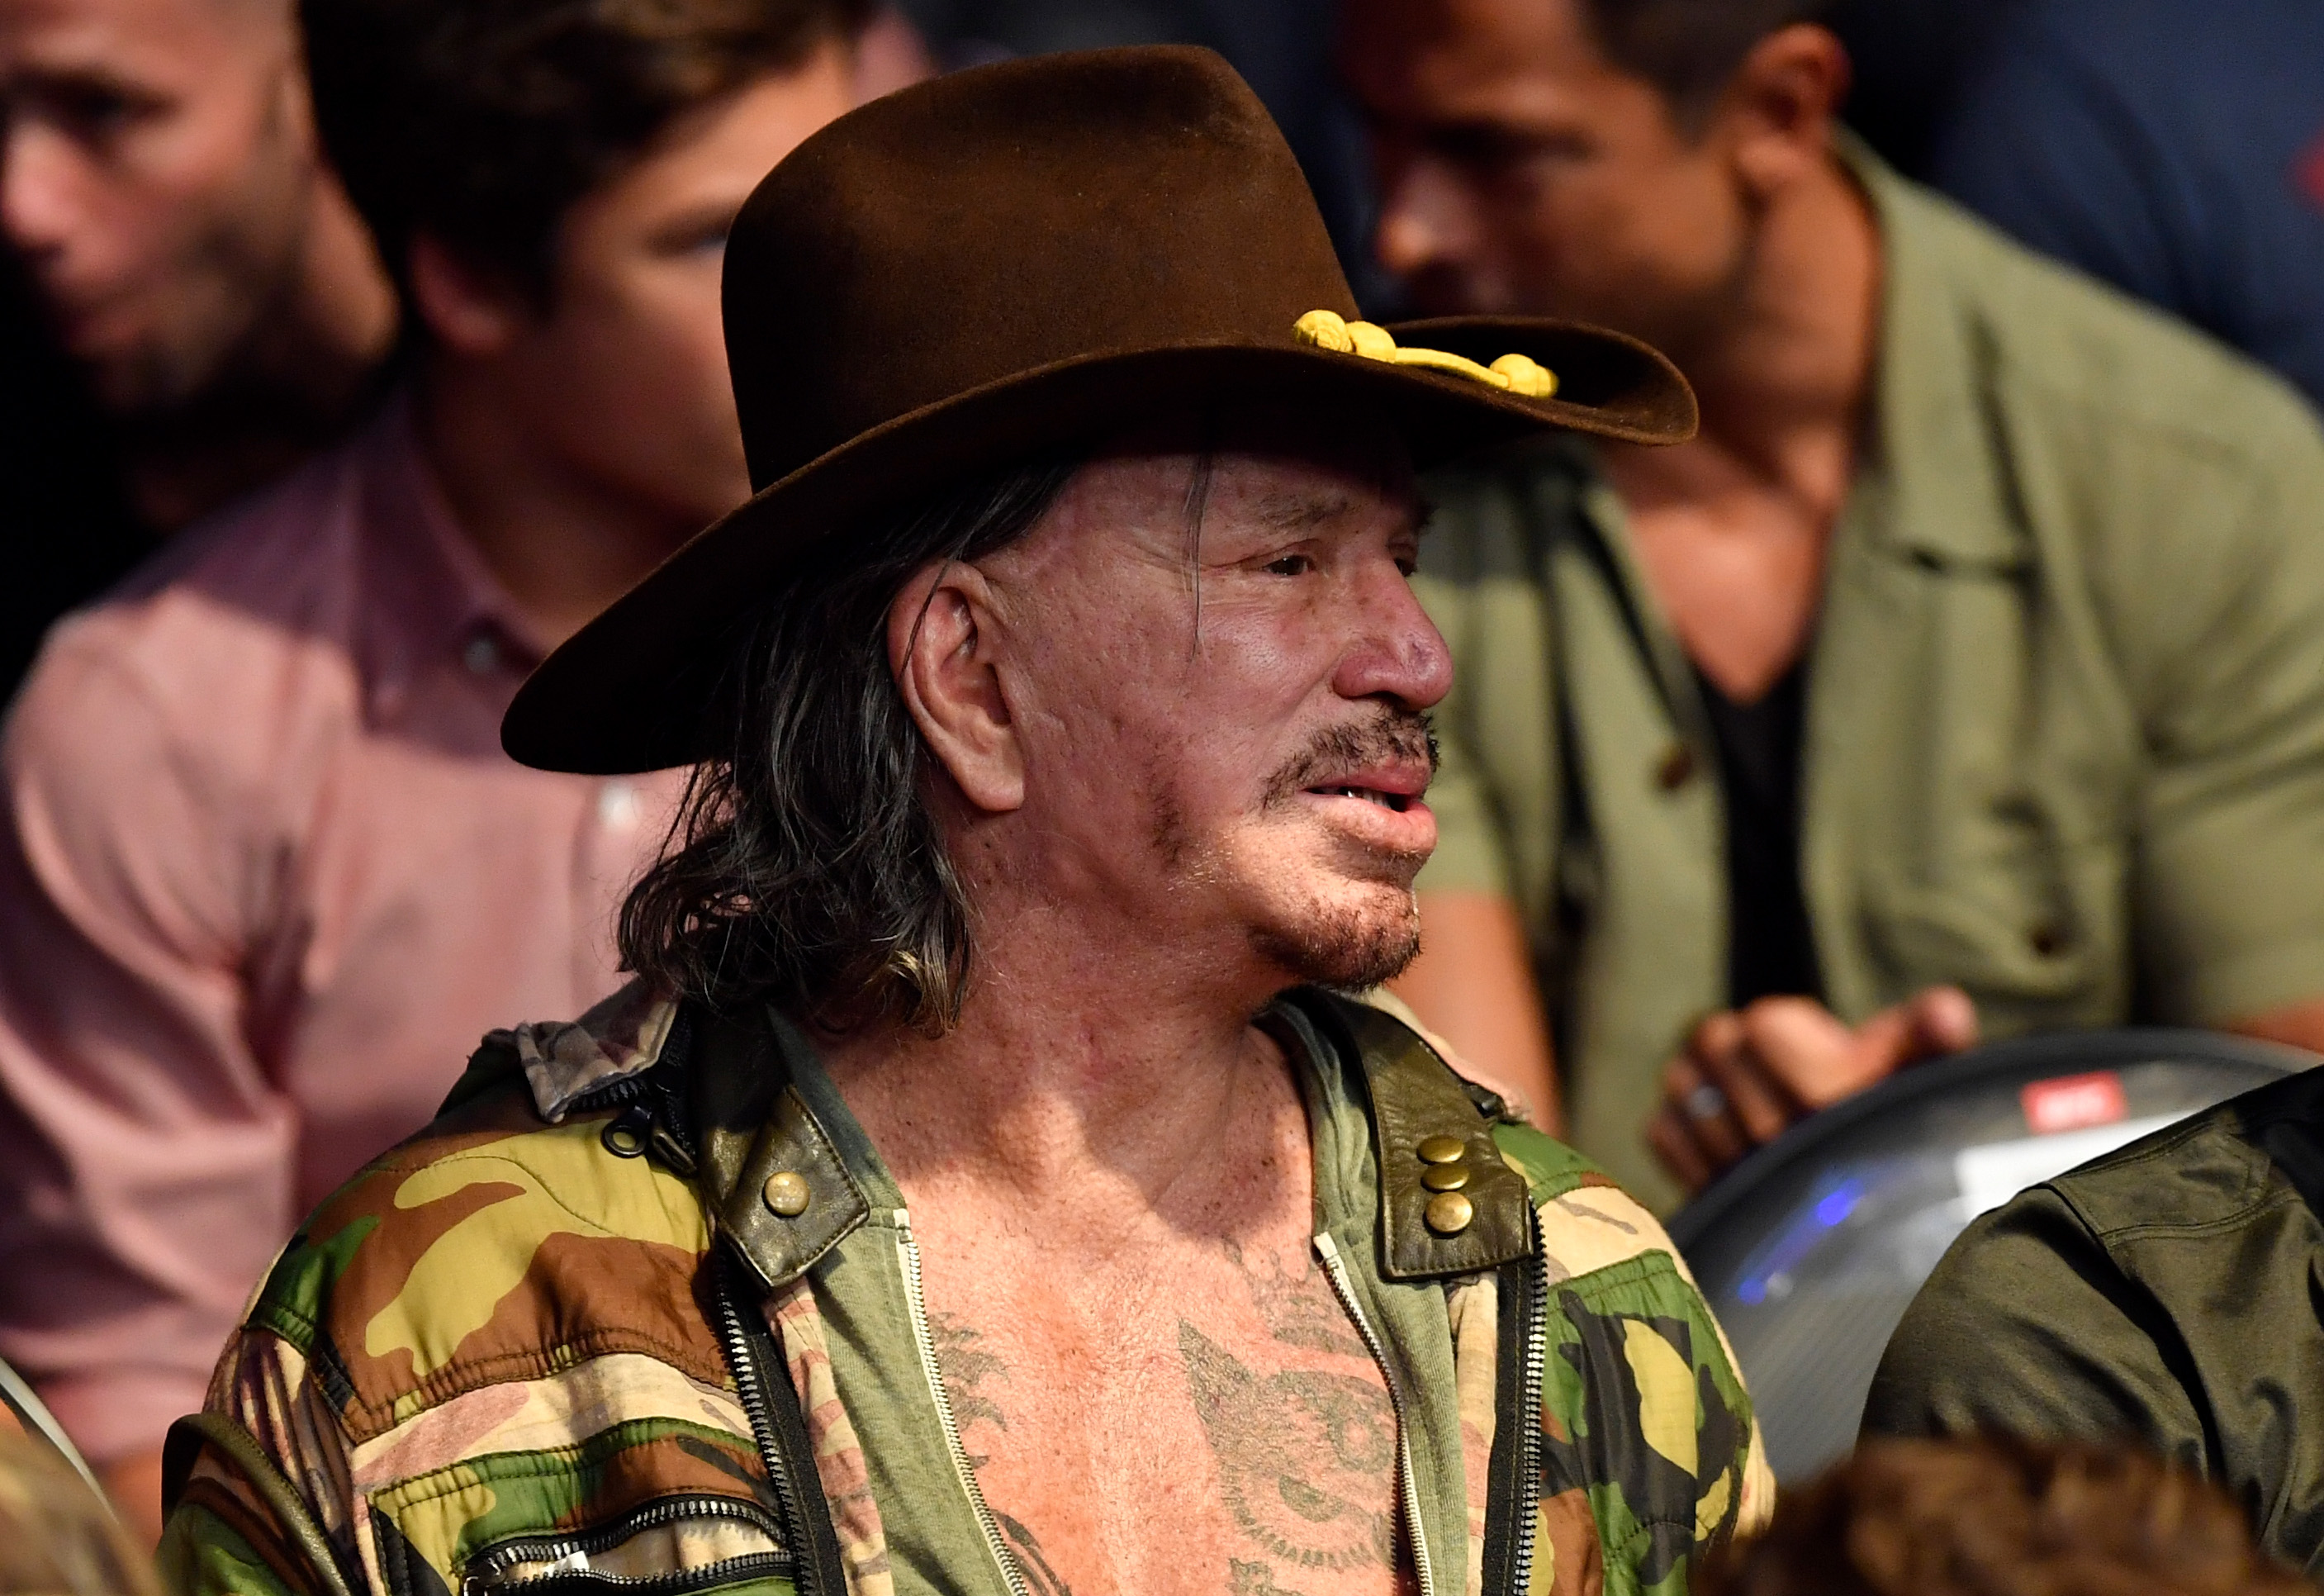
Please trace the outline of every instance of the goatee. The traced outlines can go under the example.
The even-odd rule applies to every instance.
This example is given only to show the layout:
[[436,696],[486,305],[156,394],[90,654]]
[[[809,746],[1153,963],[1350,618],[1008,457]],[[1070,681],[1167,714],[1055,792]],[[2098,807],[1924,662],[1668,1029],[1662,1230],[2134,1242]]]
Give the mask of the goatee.
[[1382,984],[1403,973],[1418,955],[1421,944],[1417,909],[1406,892],[1402,914],[1350,907],[1318,909],[1295,927],[1268,927],[1252,931],[1255,950],[1304,983],[1354,992]]

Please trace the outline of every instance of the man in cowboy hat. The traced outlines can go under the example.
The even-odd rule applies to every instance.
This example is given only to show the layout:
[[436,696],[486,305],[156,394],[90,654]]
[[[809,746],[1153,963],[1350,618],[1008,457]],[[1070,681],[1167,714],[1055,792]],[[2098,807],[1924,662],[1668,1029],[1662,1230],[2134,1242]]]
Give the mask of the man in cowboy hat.
[[1517,319],[1382,329],[1359,323],[1312,200],[1281,138],[1240,79],[1207,51],[1135,49],[995,66],[889,97],[814,136],[762,183],[733,229],[725,272],[728,348],[758,494],[578,634],[533,676],[503,729],[518,758],[572,772],[698,766],[687,819],[625,908],[622,943],[641,982],[582,1020],[490,1037],[437,1123],[322,1204],[283,1255],[172,1447],[167,1568],[186,1591],[613,1589],[995,1592],[1679,1590],[1698,1551],[1764,1511],[1767,1478],[1748,1400],[1713,1322],[1650,1218],[1607,1179],[1452,1074],[1416,1034],[1335,991],[1375,984],[1414,954],[1413,877],[1433,844],[1427,709],[1448,687],[1447,651],[1406,586],[1418,533],[1410,469],[1471,440],[1563,425],[1643,440],[1684,435],[1691,401],[1658,356],[1611,335]]

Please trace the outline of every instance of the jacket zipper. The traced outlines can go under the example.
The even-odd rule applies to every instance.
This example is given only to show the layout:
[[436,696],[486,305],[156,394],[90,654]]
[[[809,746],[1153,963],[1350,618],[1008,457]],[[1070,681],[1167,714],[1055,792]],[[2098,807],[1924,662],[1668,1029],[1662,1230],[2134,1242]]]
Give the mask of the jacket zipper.
[[647,1077],[654,1066],[648,1066],[592,1088],[569,1100],[564,1107],[563,1117],[567,1118],[626,1103],[643,1096],[648,1088]]
[[521,1537],[488,1547],[471,1560],[462,1582],[463,1596],[480,1596],[481,1591],[533,1590],[548,1582],[578,1575],[610,1588],[637,1591],[678,1589],[715,1573],[718,1583],[756,1570],[760,1564],[787,1565],[792,1561],[786,1553],[754,1553],[688,1569],[646,1576],[624,1576],[555,1569],[509,1582],[500,1577],[516,1564],[533,1562],[558,1563],[570,1557],[596,1554],[649,1530],[688,1518],[734,1518],[779,1535],[779,1527],[769,1525],[761,1509],[730,1499],[707,1495],[657,1500],[620,1520],[588,1532],[561,1536]]
[[760,1369],[725,1270],[722,1270],[717,1290],[720,1335],[753,1437],[774,1492],[794,1555],[794,1582],[798,1596],[816,1596],[811,1557],[798,1554],[807,1545],[808,1529],[800,1502],[776,1445],[761,1378]]
[[1436,1590],[1410,1450],[1408,1416],[1397,1374],[1386,1354],[1384,1344],[1360,1305],[1339,1250],[1329,1233],[1318,1233],[1313,1243],[1341,1304],[1352,1320],[1385,1380],[1397,1430],[1397,1463],[1404,1514],[1409,1527],[1420,1596],[1435,1596]]
[[996,1517],[989,1506],[975,1478],[937,1362],[926,1308],[920,1254],[905,1211],[897,1210],[894,1216],[899,1229],[899,1250],[906,1282],[910,1319],[916,1347],[957,1478],[964,1488],[982,1527],[989,1549],[1012,1596],[1030,1596],[1026,1582],[1001,1535]]
[[1527,1309],[1520,1398],[1516,1415],[1522,1426],[1518,1439],[1518,1482],[1510,1596],[1525,1596],[1529,1590],[1535,1557],[1541,1478],[1542,1425],[1540,1408],[1545,1371],[1549,1285],[1545,1244],[1540,1231],[1539,1214],[1529,1201],[1526,1204],[1534,1234],[1533,1254],[1526,1262]]
[[[487,1584],[480,1589],[505,1592],[525,1591],[530,1596],[542,1596],[566,1587],[578,1596],[592,1592],[620,1592],[622,1596],[676,1596],[746,1581],[793,1575],[795,1566],[792,1558],[780,1553],[754,1553],[696,1567],[645,1576],[621,1576],[585,1571],[555,1570],[509,1584]],[[478,1589],[464,1582],[463,1591]]]

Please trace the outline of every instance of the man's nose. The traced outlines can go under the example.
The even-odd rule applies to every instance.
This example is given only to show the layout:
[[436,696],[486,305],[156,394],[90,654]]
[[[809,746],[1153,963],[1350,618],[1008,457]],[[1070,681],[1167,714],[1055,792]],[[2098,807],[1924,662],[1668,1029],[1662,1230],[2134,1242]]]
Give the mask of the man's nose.
[[74,197],[73,161],[68,140],[37,124],[20,117],[0,122],[0,231],[15,250],[35,262],[60,252],[69,244],[78,223],[78,208]]
[[1464,210],[1456,180],[1442,162],[1421,155],[1403,162],[1384,189],[1374,242],[1378,258],[1392,274],[1407,279],[1431,268],[1463,263],[1466,258]]
[[1372,585],[1365,595],[1363,634],[1344,657],[1333,685],[1342,697],[1352,699],[1387,697],[1413,711],[1432,708],[1449,693],[1452,681],[1452,660],[1448,647],[1402,574],[1390,566],[1387,576]]

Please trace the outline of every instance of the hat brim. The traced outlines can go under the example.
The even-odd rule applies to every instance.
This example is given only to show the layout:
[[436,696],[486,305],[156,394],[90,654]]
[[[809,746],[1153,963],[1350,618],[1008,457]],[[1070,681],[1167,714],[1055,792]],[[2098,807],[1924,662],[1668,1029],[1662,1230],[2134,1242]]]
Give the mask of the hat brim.
[[628,774],[700,762],[719,752],[721,729],[706,723],[726,639],[813,543],[872,514],[900,507],[969,475],[1078,441],[1098,442],[1148,416],[1226,400],[1309,401],[1376,408],[1423,467],[1545,429],[1566,429],[1646,445],[1684,441],[1697,425],[1692,392],[1670,362],[1645,344],[1603,329],[1530,318],[1474,317],[1397,324],[1399,344],[1445,350],[1485,363],[1511,351],[1529,355],[1557,374],[1556,396],[1531,400],[1466,377],[1299,346],[1196,345],[1110,353],[1036,368],[898,416],[782,476],[696,537],[550,655],[522,686],[503,723],[503,747],[521,764],[594,776]]

